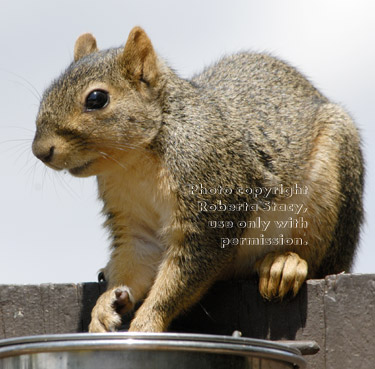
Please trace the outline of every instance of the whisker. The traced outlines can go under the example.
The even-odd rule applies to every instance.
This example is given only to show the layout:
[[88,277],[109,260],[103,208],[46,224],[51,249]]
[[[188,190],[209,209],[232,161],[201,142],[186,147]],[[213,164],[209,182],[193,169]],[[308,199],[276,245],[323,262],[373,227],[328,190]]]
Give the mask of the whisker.
[[34,134],[35,132],[35,130],[28,128],[20,126],[1,126],[0,128],[11,129],[18,129],[25,130]]
[[80,198],[78,194],[68,182],[62,173],[56,173],[55,171],[55,176],[56,177],[60,184],[64,189],[71,197],[75,199],[79,199]]
[[122,151],[137,150],[141,152],[148,153],[149,153],[149,150],[141,146],[129,144],[127,143],[122,144],[114,141],[102,140],[96,142],[92,142],[92,144],[95,144],[104,148],[112,149]]
[[127,144],[128,143],[120,144],[116,142],[114,144],[106,140],[103,145],[103,141],[99,142],[98,146],[100,146],[103,148],[118,150],[124,152],[131,150],[133,150],[141,152],[145,154],[143,158],[149,162],[152,162],[152,159],[150,155],[150,151],[142,146]]
[[[44,185],[46,174],[47,168],[46,166],[42,166],[42,175],[38,176],[39,181],[38,182],[40,181],[40,190],[43,195],[44,191]],[[34,180],[35,178],[35,171],[34,173]]]
[[[31,172],[33,169],[34,171],[37,165],[37,161],[35,160],[33,164],[27,169],[25,173],[27,176],[31,175]],[[31,162],[29,161],[27,161],[24,166],[24,167]]]
[[92,151],[97,151],[97,147],[106,149],[110,149],[122,151],[137,150],[141,151],[145,153],[148,153],[149,151],[143,147],[135,145],[128,144],[126,143],[122,144],[115,141],[105,140],[100,139],[94,140],[90,139],[92,140],[86,141],[80,141],[75,143],[74,146],[75,149],[86,149]]
[[126,152],[130,150],[138,151],[143,153],[145,154],[143,158],[149,162],[152,162],[152,160],[149,154],[151,152],[143,147],[137,146],[130,146],[126,144],[118,146],[111,144],[113,145],[105,145],[101,144],[100,146],[104,148],[107,148],[117,150],[124,152]]
[[79,195],[69,183],[65,177],[63,176],[65,175],[59,175],[59,177],[63,184],[68,188],[70,192],[76,199],[80,199],[80,197]]
[[58,175],[56,176],[57,173],[51,173],[51,171],[48,171],[48,177],[51,181],[53,185],[55,193],[58,199],[60,199],[60,195],[58,191],[57,190],[55,180],[57,176],[58,178]]
[[[30,155],[33,155],[32,150],[31,150],[28,152],[27,161],[30,161],[31,159]],[[36,158],[34,156],[31,157]]]
[[105,145],[101,144],[100,146],[103,148],[110,149],[112,149],[125,152],[131,150],[135,150],[135,148],[129,147],[124,147],[112,145]]
[[14,151],[16,151],[22,149],[26,150],[30,150],[30,152],[31,152],[29,143],[23,142],[18,142],[18,144],[10,147],[6,148],[5,147],[0,150],[1,153],[4,154]]
[[34,164],[31,168],[32,172],[32,185],[34,188],[35,180],[35,176],[36,170],[38,163],[39,162],[35,160]]
[[[15,165],[18,161],[19,161],[21,157],[25,155],[25,154],[30,152],[30,151],[29,147],[24,147],[26,148],[23,148],[21,152],[17,157],[14,162]],[[25,164],[24,167],[27,163],[27,160]]]
[[38,100],[39,103],[41,101],[41,97],[39,96],[39,92],[37,95],[34,91],[34,89],[29,88],[29,87],[22,83],[18,81],[14,80],[10,80],[10,82],[11,82],[18,85],[23,87]]
[[[26,173],[26,175],[30,175],[30,168],[25,172],[25,171],[27,167],[30,163],[30,157],[28,156],[25,161],[25,163],[20,169],[20,173],[22,172]],[[24,155],[26,151],[25,151],[21,154]],[[34,168],[36,164],[37,163],[34,163]]]
[[[30,93],[32,93],[34,97],[36,97],[39,103],[42,99],[42,95],[39,92],[34,85],[25,78],[22,76],[15,73],[4,68],[0,68],[0,70],[1,70],[7,73],[11,74],[16,77],[19,78],[27,84],[31,89],[24,85],[22,86],[28,89]],[[15,81],[12,82],[19,83],[21,82]]]
[[120,162],[109,155],[108,154],[101,151],[98,152],[103,156],[103,157],[111,160],[118,164],[120,167],[126,170],[127,168],[121,163]]
[[0,144],[3,144],[15,142],[24,142],[31,143],[32,139],[28,139],[24,138],[26,139],[14,139],[2,141],[0,141]]

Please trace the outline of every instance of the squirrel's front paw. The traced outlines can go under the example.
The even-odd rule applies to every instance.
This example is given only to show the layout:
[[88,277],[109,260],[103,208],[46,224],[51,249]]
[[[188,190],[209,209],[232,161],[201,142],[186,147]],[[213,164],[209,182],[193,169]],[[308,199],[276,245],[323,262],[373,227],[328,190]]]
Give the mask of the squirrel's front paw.
[[100,296],[92,312],[92,318],[89,327],[89,332],[94,333],[115,331],[121,324],[121,315],[129,311],[133,308],[133,304],[131,300],[131,295],[129,289],[123,286],[114,288],[107,291]]
[[157,320],[154,320],[153,317],[148,317],[148,319],[143,319],[139,317],[136,317],[131,323],[128,331],[131,332],[163,332],[168,328],[163,323]]
[[270,300],[274,298],[278,298],[282,299],[288,292],[293,291],[293,295],[296,295],[307,276],[308,270],[307,262],[297,254],[292,252],[272,252],[267,255],[256,263],[256,267],[259,275],[259,291],[264,298]]
[[141,305],[131,323],[129,328],[129,332],[163,332],[167,330],[168,322],[162,317],[159,312],[151,307],[147,306],[147,301],[142,305]]

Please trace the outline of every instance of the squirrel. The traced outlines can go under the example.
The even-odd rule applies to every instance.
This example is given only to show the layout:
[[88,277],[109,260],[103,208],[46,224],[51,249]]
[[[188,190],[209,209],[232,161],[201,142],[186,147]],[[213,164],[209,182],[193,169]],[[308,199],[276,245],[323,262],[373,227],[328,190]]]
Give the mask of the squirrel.
[[[305,280],[350,270],[358,241],[362,218],[363,163],[359,133],[349,114],[340,106],[331,102],[292,66],[265,53],[240,53],[225,57],[189,80],[181,78],[157,55],[149,38],[141,27],[131,29],[124,47],[98,50],[96,39],[89,33],[81,35],[75,43],[73,63],[44,91],[36,121],[36,131],[32,147],[34,155],[54,170],[66,170],[76,177],[96,176],[106,226],[111,234],[111,257],[103,272],[108,288],[99,298],[92,312],[89,332],[115,331],[121,324],[121,317],[141,302],[130,325],[129,331],[166,332],[171,321],[198,301],[217,280],[231,278],[259,278],[259,291],[264,298],[271,300],[296,295]],[[268,224],[285,224],[283,231]],[[294,191],[292,196],[286,196],[286,189]]]

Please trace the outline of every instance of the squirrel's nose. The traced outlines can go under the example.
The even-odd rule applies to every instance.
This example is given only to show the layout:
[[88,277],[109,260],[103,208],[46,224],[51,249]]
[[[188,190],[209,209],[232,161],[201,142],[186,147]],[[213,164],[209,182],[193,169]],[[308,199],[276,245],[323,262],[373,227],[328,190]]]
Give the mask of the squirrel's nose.
[[52,161],[54,155],[55,147],[56,146],[52,146],[50,147],[44,148],[41,150],[40,151],[34,150],[34,155],[39,159],[45,163],[48,163]]

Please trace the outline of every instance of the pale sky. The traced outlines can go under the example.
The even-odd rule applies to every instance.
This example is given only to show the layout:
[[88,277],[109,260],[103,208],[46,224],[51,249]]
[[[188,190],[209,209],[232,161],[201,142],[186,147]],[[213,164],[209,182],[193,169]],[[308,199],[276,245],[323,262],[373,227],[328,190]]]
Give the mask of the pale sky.
[[101,49],[124,44],[131,27],[141,25],[150,37],[155,48],[182,77],[189,77],[223,55],[242,50],[267,51],[289,62],[300,70],[330,99],[341,104],[351,113],[361,130],[367,171],[365,200],[366,220],[354,273],[374,273],[375,249],[372,244],[375,237],[375,196],[372,190],[375,186],[375,130],[374,125],[375,87],[375,6],[372,1],[318,0],[310,1],[288,0],[172,1],[69,0],[61,1],[39,0],[14,0],[10,2],[1,0],[0,25],[0,179],[2,197],[0,216],[0,284],[96,281],[97,270],[107,263],[109,242],[106,233],[101,227],[100,204],[97,200],[95,179],[74,179],[68,174],[53,172],[31,155],[31,147],[39,101],[39,96],[49,84],[72,60],[74,42],[82,32],[93,32]]

